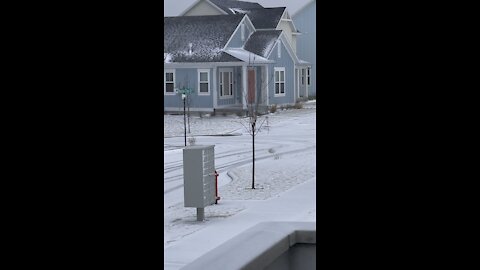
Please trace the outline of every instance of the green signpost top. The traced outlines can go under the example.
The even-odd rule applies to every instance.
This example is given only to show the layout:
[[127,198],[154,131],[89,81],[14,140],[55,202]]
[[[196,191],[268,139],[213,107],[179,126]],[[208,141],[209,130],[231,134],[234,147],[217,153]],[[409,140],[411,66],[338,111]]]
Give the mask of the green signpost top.
[[193,93],[193,89],[182,87],[184,88],[178,89],[177,88],[177,93],[180,94],[184,94],[188,95]]

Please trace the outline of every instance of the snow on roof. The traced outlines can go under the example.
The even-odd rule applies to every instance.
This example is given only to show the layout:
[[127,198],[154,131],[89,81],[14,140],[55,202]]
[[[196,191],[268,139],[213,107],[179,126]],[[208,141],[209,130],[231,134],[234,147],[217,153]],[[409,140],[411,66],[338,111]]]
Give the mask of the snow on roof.
[[231,10],[233,14],[243,14],[248,13],[248,10],[246,10],[239,8],[229,8],[230,12]]
[[311,63],[303,60],[299,59],[299,65],[311,65]]
[[[168,17],[164,17],[164,53],[171,53],[170,62],[232,62],[240,60],[225,53],[222,50],[238,25],[245,15],[239,14],[237,15],[192,16]],[[192,43],[192,54],[189,53],[189,43]]]
[[225,52],[247,63],[251,64],[272,63],[275,61],[269,60],[261,56],[241,48],[230,48],[225,50]]
[[237,8],[240,10],[244,11],[255,8],[264,8],[260,4],[251,2],[238,1],[234,0],[210,0],[210,2],[211,2],[229,14],[236,14],[234,9],[232,8]]
[[269,53],[273,48],[276,42],[282,31],[280,30],[267,30],[265,31],[259,31],[255,32],[250,36],[245,45],[244,49],[263,57],[267,57]]
[[261,8],[253,9],[249,10],[248,15],[256,29],[275,29],[277,26],[285,10],[285,7],[278,7],[274,8]]
[[171,63],[172,61],[172,54],[168,53],[164,53],[164,63]]

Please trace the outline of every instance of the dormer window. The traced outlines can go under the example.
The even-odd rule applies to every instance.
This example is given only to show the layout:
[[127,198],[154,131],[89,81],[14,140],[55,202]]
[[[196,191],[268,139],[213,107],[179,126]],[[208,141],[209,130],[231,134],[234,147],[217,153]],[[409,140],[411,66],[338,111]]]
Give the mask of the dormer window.
[[243,22],[241,25],[241,40],[244,41],[245,41],[245,25]]

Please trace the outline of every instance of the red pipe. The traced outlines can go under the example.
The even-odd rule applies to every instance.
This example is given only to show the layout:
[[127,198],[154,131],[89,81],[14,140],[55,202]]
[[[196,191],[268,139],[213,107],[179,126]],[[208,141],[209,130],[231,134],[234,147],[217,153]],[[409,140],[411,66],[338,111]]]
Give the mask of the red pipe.
[[215,197],[216,201],[215,199],[215,203],[216,205],[219,199],[220,201],[220,197],[218,195],[218,177],[219,175],[215,169],[215,174],[216,190]]

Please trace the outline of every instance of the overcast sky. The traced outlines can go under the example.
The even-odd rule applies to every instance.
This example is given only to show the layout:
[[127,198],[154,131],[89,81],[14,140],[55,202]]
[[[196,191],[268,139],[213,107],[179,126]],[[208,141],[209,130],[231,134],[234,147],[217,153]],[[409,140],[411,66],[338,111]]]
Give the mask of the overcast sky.
[[[291,16],[293,14],[311,0],[241,0],[248,2],[256,2],[260,4],[265,7],[281,7],[285,6]],[[164,16],[177,16],[197,0],[164,0]]]

